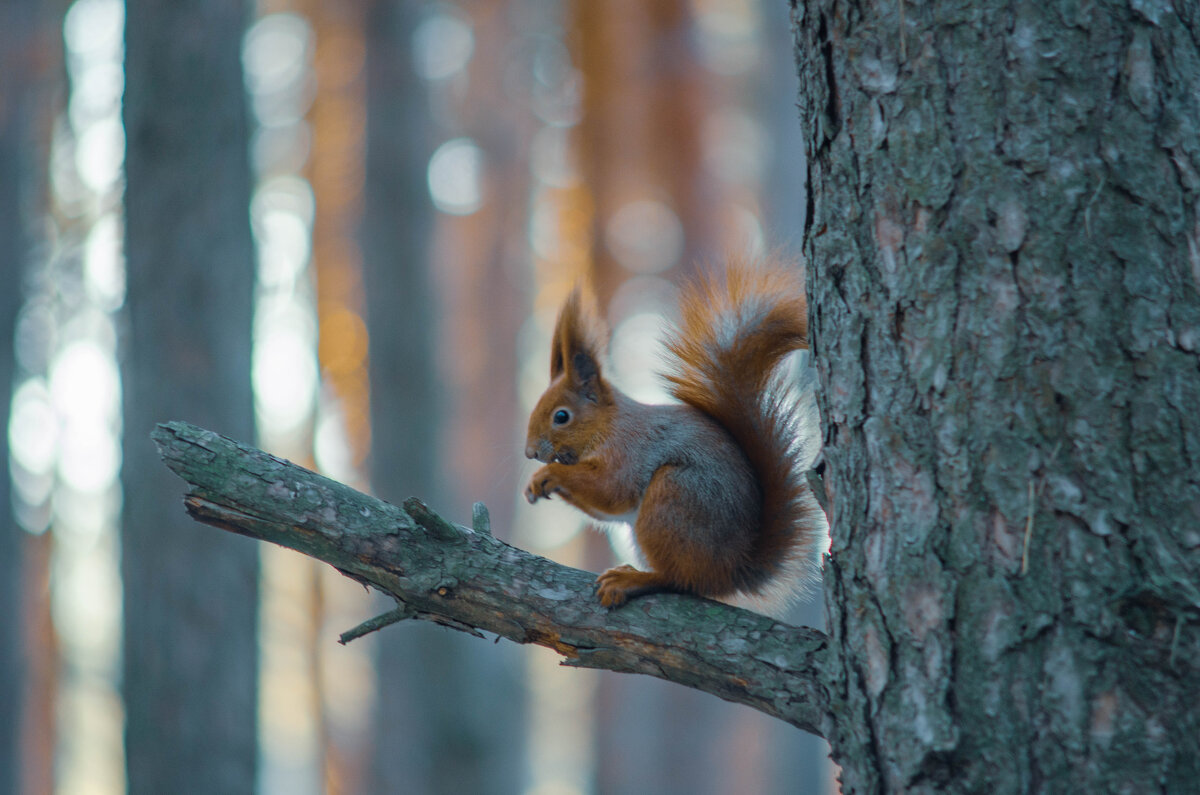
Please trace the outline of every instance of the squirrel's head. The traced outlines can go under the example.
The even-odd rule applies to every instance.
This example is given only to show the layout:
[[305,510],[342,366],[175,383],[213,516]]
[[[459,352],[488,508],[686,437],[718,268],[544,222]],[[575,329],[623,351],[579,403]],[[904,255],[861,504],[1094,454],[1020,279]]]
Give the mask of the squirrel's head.
[[599,361],[600,341],[603,337],[597,322],[583,309],[580,291],[577,287],[570,295],[559,313],[552,344],[550,373],[551,383],[531,413],[525,451],[527,457],[546,463],[576,464],[607,431],[607,415],[613,404],[612,390],[602,377]]

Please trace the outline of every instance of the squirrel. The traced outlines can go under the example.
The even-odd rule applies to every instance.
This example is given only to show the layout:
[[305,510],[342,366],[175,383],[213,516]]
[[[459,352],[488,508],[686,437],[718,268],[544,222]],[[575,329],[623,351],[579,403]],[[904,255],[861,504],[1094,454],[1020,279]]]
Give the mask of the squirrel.
[[828,546],[823,513],[809,492],[799,455],[796,408],[776,370],[789,352],[808,347],[806,302],[798,274],[783,263],[736,260],[720,275],[701,278],[684,290],[680,298],[681,325],[667,338],[670,368],[662,375],[679,404],[645,405],[625,395],[603,377],[600,359],[608,335],[584,305],[577,286],[558,314],[551,352],[550,385],[531,411],[525,455],[544,464],[533,475],[524,493],[530,503],[556,495],[595,519],[630,523],[645,571],[624,564],[600,573],[595,585],[601,605],[615,609],[636,596],[664,592],[686,593],[734,603],[774,616],[820,579],[821,556]]

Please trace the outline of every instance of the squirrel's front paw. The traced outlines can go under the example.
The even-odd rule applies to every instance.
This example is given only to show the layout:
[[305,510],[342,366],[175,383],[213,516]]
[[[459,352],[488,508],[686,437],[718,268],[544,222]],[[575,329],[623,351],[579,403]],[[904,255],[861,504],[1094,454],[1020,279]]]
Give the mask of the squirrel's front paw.
[[553,495],[563,493],[557,481],[547,467],[543,467],[534,474],[524,492],[527,501],[531,504],[542,498],[549,498]]

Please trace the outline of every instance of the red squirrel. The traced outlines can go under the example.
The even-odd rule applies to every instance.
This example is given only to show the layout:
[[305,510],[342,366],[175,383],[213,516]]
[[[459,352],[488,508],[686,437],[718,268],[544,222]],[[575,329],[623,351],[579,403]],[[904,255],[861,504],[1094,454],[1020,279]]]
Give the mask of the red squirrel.
[[606,336],[575,288],[558,314],[551,354],[551,382],[530,416],[525,456],[545,464],[534,473],[524,493],[529,503],[556,495],[597,520],[629,522],[646,571],[623,565],[607,570],[596,579],[600,604],[614,608],[637,596],[661,592],[687,593],[737,603],[773,615],[820,578],[821,556],[827,545],[823,515],[809,492],[798,455],[795,408],[775,370],[788,352],[807,347],[806,302],[797,272],[777,262],[759,264],[736,261],[722,275],[700,279],[683,291],[680,300],[681,324],[667,340],[671,368],[662,374],[680,405],[645,405],[628,397],[603,377],[600,359]]

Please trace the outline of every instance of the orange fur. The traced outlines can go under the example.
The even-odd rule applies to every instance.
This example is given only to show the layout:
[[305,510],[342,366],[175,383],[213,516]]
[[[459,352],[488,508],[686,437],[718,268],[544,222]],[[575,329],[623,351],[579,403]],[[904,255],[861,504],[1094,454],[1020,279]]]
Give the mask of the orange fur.
[[686,289],[681,298],[681,324],[667,344],[674,363],[665,377],[682,405],[650,406],[633,401],[603,379],[600,364],[602,333],[575,290],[559,314],[551,356],[551,383],[531,414],[526,454],[543,462],[525,491],[530,502],[556,495],[597,519],[630,521],[639,550],[650,572],[621,566],[603,573],[596,583],[601,604],[615,607],[636,596],[661,591],[683,592],[716,598],[757,597],[767,612],[780,609],[795,592],[818,579],[825,527],[807,489],[797,457],[795,417],[776,372],[784,355],[807,344],[806,307],[797,275],[779,263],[754,264],[736,260],[722,276],[702,280]]

